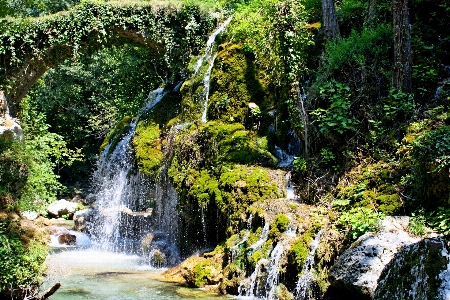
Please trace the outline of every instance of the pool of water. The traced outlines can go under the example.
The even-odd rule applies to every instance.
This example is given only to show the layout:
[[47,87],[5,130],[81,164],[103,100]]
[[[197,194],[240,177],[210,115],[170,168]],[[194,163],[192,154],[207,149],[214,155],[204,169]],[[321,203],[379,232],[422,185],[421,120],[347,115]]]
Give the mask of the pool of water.
[[211,293],[207,293],[201,290],[189,288],[182,284],[163,281],[161,274],[164,270],[151,268],[139,256],[101,252],[88,249],[80,250],[57,250],[47,257],[48,277],[43,289],[58,281],[62,284],[59,290],[49,298],[53,300],[76,300],[80,299],[111,300],[135,300],[186,299],[219,300],[230,299],[225,296]]

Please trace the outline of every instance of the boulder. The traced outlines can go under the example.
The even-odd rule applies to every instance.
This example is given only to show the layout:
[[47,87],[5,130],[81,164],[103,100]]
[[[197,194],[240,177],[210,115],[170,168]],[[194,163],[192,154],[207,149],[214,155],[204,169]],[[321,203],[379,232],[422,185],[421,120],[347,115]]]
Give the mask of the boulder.
[[378,285],[378,281],[384,269],[392,260],[397,253],[403,248],[416,243],[422,239],[410,235],[407,231],[409,221],[409,217],[386,217],[382,222],[379,232],[375,233],[367,233],[362,236],[348,249],[341,255],[331,269],[329,276],[330,283],[336,294],[344,294],[361,299],[368,299],[373,297]]
[[384,269],[381,275],[373,299],[417,300],[428,299],[439,299],[446,300],[450,299],[450,278],[449,247],[441,238],[434,238],[432,239],[424,239],[414,244],[405,247],[397,253],[388,265]]
[[63,233],[59,235],[58,236],[58,242],[62,245],[76,245],[76,236],[68,233]]
[[91,208],[82,210],[76,212],[73,217],[74,223],[74,230],[89,234],[90,232],[89,224],[92,224],[96,214],[95,210]]
[[57,201],[50,204],[47,209],[49,216],[54,217],[61,217],[69,215],[69,217],[74,214],[78,205],[77,203],[71,202],[64,199],[62,199]]

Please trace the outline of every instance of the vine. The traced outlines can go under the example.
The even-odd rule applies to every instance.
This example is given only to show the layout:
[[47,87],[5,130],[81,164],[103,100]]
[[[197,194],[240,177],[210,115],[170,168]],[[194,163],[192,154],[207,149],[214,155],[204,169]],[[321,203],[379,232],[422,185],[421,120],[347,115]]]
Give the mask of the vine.
[[123,5],[112,2],[85,1],[76,6],[72,10],[44,17],[23,19],[5,18],[0,20],[0,90],[4,90],[12,101],[14,115],[17,104],[36,81],[49,68],[68,57],[93,52],[102,47],[123,43],[124,38],[146,46],[155,58],[160,58],[169,66],[166,70],[166,80],[170,80],[174,74],[182,73],[192,53],[197,53],[204,44],[207,35],[213,27],[215,19],[197,6],[189,4],[183,5],[166,4],[162,5],[151,2],[142,2]]

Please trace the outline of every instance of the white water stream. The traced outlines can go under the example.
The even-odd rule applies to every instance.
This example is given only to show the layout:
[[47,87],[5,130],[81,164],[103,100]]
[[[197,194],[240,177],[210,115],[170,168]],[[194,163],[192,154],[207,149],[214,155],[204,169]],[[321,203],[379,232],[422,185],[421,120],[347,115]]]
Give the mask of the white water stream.
[[296,299],[302,300],[306,300],[311,299],[311,294],[314,294],[310,289],[312,284],[314,280],[313,265],[314,267],[314,256],[319,244],[322,232],[323,231],[319,231],[314,239],[310,245],[310,250],[305,260],[303,267],[303,274],[299,277],[296,288]]

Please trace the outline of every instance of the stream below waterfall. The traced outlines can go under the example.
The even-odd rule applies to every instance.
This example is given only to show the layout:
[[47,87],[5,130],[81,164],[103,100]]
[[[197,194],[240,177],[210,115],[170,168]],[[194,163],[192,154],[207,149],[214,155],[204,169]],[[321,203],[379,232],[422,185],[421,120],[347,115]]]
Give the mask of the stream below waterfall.
[[[156,269],[146,264],[140,256],[100,251],[89,249],[83,249],[63,250],[59,249],[52,252],[47,259],[47,264],[49,268],[47,272],[49,285],[58,281],[62,284],[59,290],[49,298],[53,300],[98,300],[129,300],[152,299],[157,300],[164,299],[168,300],[175,299],[195,299],[212,300],[227,299],[227,296],[211,293],[198,289],[189,288],[180,283],[166,282],[161,274],[166,269]],[[44,290],[49,286],[43,286]]]

